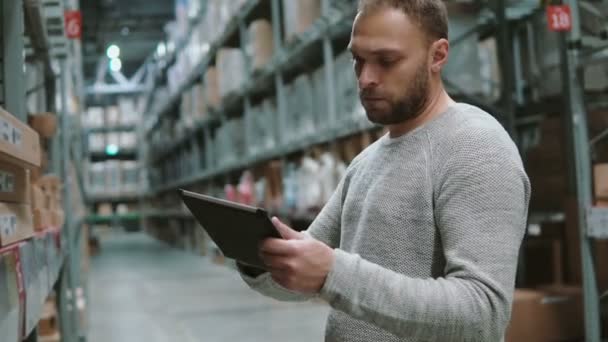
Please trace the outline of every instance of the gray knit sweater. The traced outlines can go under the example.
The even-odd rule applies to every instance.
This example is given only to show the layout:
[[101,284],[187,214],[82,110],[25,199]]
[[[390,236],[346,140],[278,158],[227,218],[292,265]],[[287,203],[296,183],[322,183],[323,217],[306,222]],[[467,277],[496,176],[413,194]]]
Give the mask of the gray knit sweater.
[[[332,306],[326,329],[326,341],[501,341],[509,321],[518,253],[525,229],[530,190],[529,184],[517,149],[507,133],[495,119],[478,108],[464,104],[456,104],[431,121],[407,134],[394,139],[384,136],[361,153],[350,165],[346,175],[329,201],[306,232],[335,249],[335,263],[319,295]],[[267,272],[255,278],[240,274],[254,290],[280,300],[306,300],[312,297],[286,290],[272,280]]]

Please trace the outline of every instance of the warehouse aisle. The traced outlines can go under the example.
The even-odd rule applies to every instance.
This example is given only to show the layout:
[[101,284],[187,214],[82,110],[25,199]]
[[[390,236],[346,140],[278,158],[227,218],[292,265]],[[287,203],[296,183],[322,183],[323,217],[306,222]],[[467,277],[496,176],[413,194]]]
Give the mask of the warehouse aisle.
[[89,298],[90,319],[89,342],[141,342],[241,341],[322,341],[325,322],[328,310],[325,305],[317,303],[282,303],[263,297],[247,288],[233,269],[213,264],[205,258],[185,253],[162,244],[142,233],[114,233],[101,237],[101,253],[92,259]]

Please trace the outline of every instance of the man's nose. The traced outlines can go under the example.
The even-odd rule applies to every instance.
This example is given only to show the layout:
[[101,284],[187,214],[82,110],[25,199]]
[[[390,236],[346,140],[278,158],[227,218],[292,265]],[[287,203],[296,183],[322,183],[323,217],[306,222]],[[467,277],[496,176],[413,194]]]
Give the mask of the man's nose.
[[358,77],[358,85],[361,90],[372,88],[378,84],[378,78],[377,73],[371,65],[368,64],[363,66],[360,73]]

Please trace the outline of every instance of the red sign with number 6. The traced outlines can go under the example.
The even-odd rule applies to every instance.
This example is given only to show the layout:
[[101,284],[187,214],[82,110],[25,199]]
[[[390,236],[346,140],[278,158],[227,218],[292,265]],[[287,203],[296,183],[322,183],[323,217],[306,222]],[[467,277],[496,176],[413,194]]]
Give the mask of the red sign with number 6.
[[80,11],[76,10],[69,10],[64,12],[65,20],[65,31],[67,38],[72,39],[80,39],[82,35],[82,16]]
[[549,30],[554,31],[570,31],[572,27],[571,12],[569,5],[552,5],[547,7],[547,18],[548,22]]

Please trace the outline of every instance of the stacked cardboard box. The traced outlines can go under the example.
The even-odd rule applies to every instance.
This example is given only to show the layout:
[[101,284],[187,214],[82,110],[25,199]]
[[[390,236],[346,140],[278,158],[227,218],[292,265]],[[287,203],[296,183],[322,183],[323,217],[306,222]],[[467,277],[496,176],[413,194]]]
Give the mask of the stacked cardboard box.
[[32,219],[30,185],[31,170],[40,166],[41,158],[39,136],[35,131],[17,119],[7,112],[0,108],[0,247],[31,237],[34,232]]
[[534,341],[576,341],[583,340],[584,330],[582,303],[582,292],[580,287],[557,286],[553,285],[536,289],[516,289],[514,296],[511,321],[506,333],[505,342]]
[[293,41],[298,35],[307,31],[321,15],[321,0],[283,0],[282,4],[283,10],[285,40],[289,42]]
[[249,50],[251,57],[253,70],[261,69],[269,62],[273,54],[273,35],[271,23],[265,19],[259,19],[252,22],[249,28],[250,42],[251,44]]
[[35,214],[34,218],[40,218],[39,225],[36,226],[37,229],[44,229],[49,227],[60,228],[62,227],[65,220],[65,216],[62,203],[62,194],[61,196],[62,187],[60,179],[56,176],[52,175],[45,175],[36,181],[32,190],[32,194],[39,196],[42,194],[41,201],[42,201],[41,206],[38,199],[36,202],[37,207],[33,208]]

